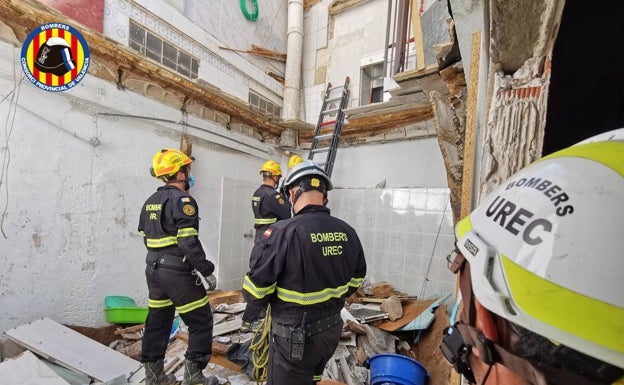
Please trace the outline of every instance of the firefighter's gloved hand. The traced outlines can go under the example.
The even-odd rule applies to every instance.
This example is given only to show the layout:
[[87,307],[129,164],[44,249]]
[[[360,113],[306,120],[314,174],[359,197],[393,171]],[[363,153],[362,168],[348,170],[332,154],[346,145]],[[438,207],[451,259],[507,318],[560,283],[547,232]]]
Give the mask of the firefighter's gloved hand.
[[207,291],[212,291],[216,289],[217,283],[217,279],[215,275],[213,274],[208,275],[210,276],[205,277],[206,282],[208,285]]

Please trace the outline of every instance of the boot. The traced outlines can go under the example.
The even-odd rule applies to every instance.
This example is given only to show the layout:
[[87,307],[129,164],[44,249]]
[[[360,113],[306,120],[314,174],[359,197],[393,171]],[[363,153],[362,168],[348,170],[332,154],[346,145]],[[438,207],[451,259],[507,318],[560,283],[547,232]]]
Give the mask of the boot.
[[201,362],[193,361],[186,360],[184,367],[184,377],[181,385],[219,385],[218,379],[214,376],[204,377],[202,370],[205,368],[206,364]]
[[145,376],[145,385],[172,385],[176,382],[175,375],[171,374],[167,375],[164,370],[164,360],[160,360],[153,362],[144,362]]

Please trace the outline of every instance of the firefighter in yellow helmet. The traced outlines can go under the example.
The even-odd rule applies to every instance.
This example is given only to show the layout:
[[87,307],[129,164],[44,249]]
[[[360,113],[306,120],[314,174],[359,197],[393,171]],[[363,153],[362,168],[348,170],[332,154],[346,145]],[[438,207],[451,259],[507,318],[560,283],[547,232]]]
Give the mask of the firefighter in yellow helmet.
[[254,226],[256,231],[255,240],[257,242],[267,228],[272,224],[280,220],[290,218],[290,205],[287,200],[277,189],[282,175],[281,166],[275,160],[268,160],[261,167],[260,172],[263,182],[253,194],[251,205],[254,215]]
[[481,201],[468,217],[456,225],[456,257],[451,266],[452,271],[459,272],[463,307],[460,320],[446,331],[441,347],[444,354],[459,372],[472,382],[494,385],[624,384],[624,298],[622,252],[624,246],[624,128],[601,134],[540,159],[517,173]]
[[142,342],[142,350],[140,360],[144,363],[147,385],[170,385],[176,381],[175,376],[164,374],[164,357],[176,310],[189,329],[189,342],[186,355],[183,385],[217,385],[219,380],[214,376],[204,377],[202,373],[211,357],[213,318],[206,291],[198,275],[205,277],[211,291],[216,287],[216,279],[213,274],[215,265],[208,260],[198,237],[199,219],[197,202],[187,192],[191,185],[190,165],[194,159],[175,149],[163,149],[154,154],[151,175],[166,183],[147,199],[141,210],[138,229],[143,236],[147,251],[145,272],[148,289],[148,306],[149,310]]
[[300,163],[304,161],[304,159],[300,156],[296,154],[294,154],[289,158],[288,165],[288,169],[290,170],[295,166]]
[[[280,220],[286,219],[291,217],[291,205],[279,190],[279,183],[282,176],[281,166],[275,160],[268,160],[261,167],[260,172],[263,182],[253,194],[251,204],[254,216],[255,237],[253,242],[257,243],[262,237],[262,235],[270,225],[275,223]],[[243,318],[246,320],[255,320],[264,318],[264,308],[252,313],[251,310],[246,310]],[[244,321],[240,331],[247,332],[254,328],[251,322]],[[249,263],[250,268],[254,266],[257,262],[252,254]]]

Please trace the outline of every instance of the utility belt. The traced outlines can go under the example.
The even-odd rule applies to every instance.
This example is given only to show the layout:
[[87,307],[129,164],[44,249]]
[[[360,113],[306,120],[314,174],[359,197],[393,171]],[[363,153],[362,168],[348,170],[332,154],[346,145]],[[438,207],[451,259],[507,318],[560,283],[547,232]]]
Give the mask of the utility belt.
[[340,312],[307,324],[296,326],[285,325],[272,321],[272,333],[280,337],[286,338],[290,338],[292,329],[298,329],[304,331],[305,336],[308,337],[318,334],[338,324],[342,320]]
[[193,270],[192,266],[187,260],[186,256],[182,257],[161,253],[150,251],[146,257],[146,263],[156,268],[162,267],[176,270],[187,271]]
[[306,337],[311,337],[331,328],[341,322],[342,320],[340,313],[333,314],[329,316],[310,323],[305,323],[305,312],[300,326],[296,326],[284,325],[274,321],[271,326],[271,332],[280,337],[290,339],[290,359],[297,360],[302,360],[303,356]]

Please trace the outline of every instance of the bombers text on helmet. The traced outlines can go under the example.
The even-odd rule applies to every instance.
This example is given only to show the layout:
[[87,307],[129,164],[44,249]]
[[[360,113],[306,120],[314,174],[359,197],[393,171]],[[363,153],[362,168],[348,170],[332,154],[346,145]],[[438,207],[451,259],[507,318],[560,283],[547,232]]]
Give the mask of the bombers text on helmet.
[[272,160],[267,160],[262,166],[260,170],[260,174],[264,177],[265,176],[276,176],[281,177],[282,175],[281,166],[276,161]]
[[178,172],[179,172],[182,167],[192,163],[195,159],[188,156],[179,150],[166,148],[159,151],[154,155],[152,162],[152,168],[150,168],[151,175],[162,180],[166,181]]
[[622,288],[624,237],[624,128],[603,134],[542,158],[514,175],[485,198],[473,212],[456,225],[457,246],[470,265],[472,286],[476,299],[488,310],[535,333],[604,362],[624,369],[624,292]]

